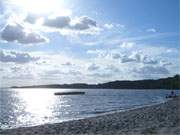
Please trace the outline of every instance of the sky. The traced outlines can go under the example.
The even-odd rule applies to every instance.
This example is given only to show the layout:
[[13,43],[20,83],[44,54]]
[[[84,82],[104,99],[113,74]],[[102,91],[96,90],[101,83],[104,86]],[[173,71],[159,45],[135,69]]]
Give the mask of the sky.
[[100,83],[117,80],[129,80],[154,79],[172,76],[180,73],[180,64],[179,21],[179,0],[99,0],[20,0],[0,0],[0,87],[46,84],[81,83]]

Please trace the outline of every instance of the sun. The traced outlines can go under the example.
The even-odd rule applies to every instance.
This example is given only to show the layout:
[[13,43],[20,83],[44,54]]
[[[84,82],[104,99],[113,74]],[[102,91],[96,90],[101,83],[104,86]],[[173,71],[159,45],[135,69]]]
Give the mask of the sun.
[[12,0],[14,1],[14,5],[15,4],[24,10],[28,12],[34,13],[37,14],[47,14],[55,12],[57,12],[57,11],[62,9],[63,7],[64,9],[64,0]]

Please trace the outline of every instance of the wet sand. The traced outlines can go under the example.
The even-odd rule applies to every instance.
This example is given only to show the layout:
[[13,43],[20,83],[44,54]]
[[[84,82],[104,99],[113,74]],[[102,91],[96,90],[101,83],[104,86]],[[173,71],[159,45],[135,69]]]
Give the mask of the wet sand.
[[0,133],[2,135],[122,135],[150,135],[154,134],[161,135],[180,135],[180,97],[173,99],[161,104],[140,108],[123,112],[116,112],[100,116],[71,121],[61,123],[49,124],[31,127],[24,127],[15,129],[1,130]]

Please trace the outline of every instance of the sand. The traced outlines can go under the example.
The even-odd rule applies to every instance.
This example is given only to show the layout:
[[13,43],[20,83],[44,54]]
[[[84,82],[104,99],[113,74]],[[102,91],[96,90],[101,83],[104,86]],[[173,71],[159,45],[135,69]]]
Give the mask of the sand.
[[100,116],[71,121],[61,123],[49,124],[31,127],[24,127],[15,129],[1,130],[0,133],[2,135],[122,135],[149,135],[153,134],[158,135],[180,135],[180,97],[173,99],[161,104],[145,107],[140,108],[123,112],[116,112]]

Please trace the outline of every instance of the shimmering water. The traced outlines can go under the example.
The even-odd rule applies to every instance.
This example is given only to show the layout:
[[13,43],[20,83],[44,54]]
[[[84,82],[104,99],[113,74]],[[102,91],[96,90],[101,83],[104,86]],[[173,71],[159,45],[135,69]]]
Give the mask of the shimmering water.
[[[87,89],[77,90],[73,89],[0,89],[0,128],[13,128],[23,126],[30,126],[48,123],[52,123],[65,121],[69,120],[82,118],[91,116],[95,116],[95,115],[112,111],[131,109],[134,108],[163,102],[166,100],[165,97],[171,91],[165,90],[117,90]],[[84,95],[73,95],[55,96],[54,93],[57,92],[61,92],[64,91],[84,91],[87,93]]]

